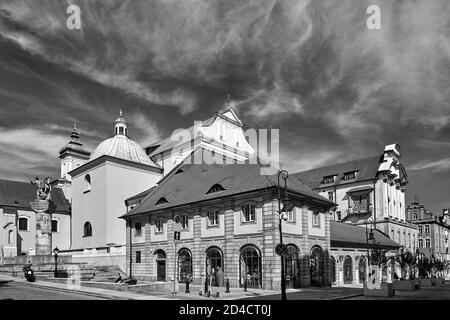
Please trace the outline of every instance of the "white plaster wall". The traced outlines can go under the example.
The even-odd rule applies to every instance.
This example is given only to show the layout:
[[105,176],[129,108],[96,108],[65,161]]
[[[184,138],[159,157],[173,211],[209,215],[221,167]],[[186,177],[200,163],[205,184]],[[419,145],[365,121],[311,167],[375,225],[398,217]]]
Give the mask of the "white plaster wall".
[[284,222],[283,220],[282,231],[283,229],[283,234],[293,234],[297,235],[302,234],[302,212],[301,208],[297,207],[296,206],[293,210],[294,218],[294,223],[290,222]]
[[106,210],[104,213],[106,221],[106,243],[113,243],[119,245],[125,245],[126,239],[125,220],[118,218],[126,213],[126,207],[124,203],[125,199],[154,186],[159,179],[163,176],[159,173],[120,164],[113,162],[107,161],[105,166],[106,170],[106,185],[105,204]]

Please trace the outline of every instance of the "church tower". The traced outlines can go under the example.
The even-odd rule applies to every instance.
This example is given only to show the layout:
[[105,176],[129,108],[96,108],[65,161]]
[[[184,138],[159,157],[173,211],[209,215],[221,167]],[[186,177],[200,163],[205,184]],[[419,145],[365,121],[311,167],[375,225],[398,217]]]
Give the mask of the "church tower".
[[66,144],[65,146],[60,149],[59,153],[61,173],[59,179],[57,179],[52,183],[54,187],[62,189],[67,199],[71,202],[71,185],[72,177],[68,173],[72,170],[82,165],[88,161],[91,153],[86,149],[80,141],[80,134],[76,126],[75,122],[71,136],[71,141]]

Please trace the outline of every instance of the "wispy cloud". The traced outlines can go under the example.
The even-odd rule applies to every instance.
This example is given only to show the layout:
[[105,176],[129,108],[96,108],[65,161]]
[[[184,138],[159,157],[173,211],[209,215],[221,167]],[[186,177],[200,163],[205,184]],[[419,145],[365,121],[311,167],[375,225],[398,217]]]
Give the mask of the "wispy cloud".
[[418,163],[414,164],[408,168],[410,169],[408,170],[417,171],[427,170],[438,171],[449,171],[450,169],[450,157],[449,157],[437,160],[431,160]]

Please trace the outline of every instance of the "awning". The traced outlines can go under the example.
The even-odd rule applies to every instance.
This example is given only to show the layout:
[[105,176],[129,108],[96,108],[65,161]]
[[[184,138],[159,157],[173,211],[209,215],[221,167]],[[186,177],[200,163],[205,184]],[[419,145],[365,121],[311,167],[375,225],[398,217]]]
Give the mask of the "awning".
[[369,192],[373,190],[373,187],[369,186],[361,186],[363,187],[359,187],[353,188],[347,191],[347,193],[351,193],[358,192],[366,191]]

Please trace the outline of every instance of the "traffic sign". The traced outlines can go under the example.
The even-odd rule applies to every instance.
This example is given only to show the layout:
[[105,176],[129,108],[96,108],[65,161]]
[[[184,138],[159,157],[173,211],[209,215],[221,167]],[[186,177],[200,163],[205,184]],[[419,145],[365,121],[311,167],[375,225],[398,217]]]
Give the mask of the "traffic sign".
[[287,255],[288,251],[288,249],[286,245],[284,244],[277,244],[275,248],[275,253],[280,256],[284,256]]

